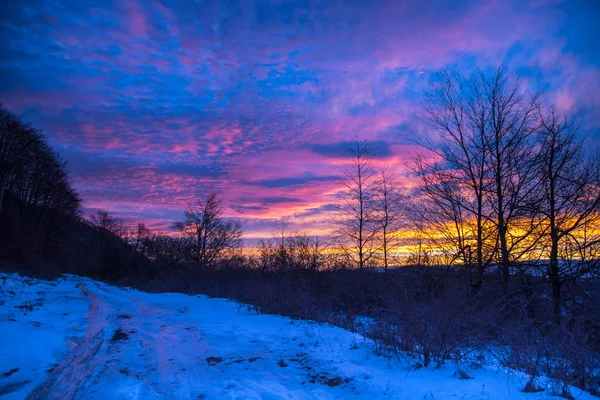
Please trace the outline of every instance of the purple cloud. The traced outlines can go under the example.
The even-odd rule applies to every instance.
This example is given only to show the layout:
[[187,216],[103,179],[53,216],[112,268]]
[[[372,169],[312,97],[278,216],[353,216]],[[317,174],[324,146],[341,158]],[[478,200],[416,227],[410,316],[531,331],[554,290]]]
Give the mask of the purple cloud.
[[581,125],[599,143],[600,59],[596,19],[599,10],[592,2],[522,1],[433,1],[274,1],[180,2],[163,0],[118,2],[109,0],[99,2],[38,0],[34,2],[9,2],[0,6],[0,34],[7,39],[0,44],[0,98],[5,105],[47,133],[51,141],[70,163],[74,179],[88,210],[104,208],[130,219],[144,220],[161,229],[167,229],[195,197],[216,189],[226,201],[229,216],[241,219],[250,239],[266,235],[277,218],[289,217],[294,228],[324,233],[331,210],[329,195],[340,186],[335,177],[344,143],[356,137],[372,142],[382,164],[401,171],[414,148],[406,135],[422,130],[414,115],[431,71],[441,67],[486,68],[507,60],[512,71],[520,75],[528,85],[546,87],[548,99],[577,117]]

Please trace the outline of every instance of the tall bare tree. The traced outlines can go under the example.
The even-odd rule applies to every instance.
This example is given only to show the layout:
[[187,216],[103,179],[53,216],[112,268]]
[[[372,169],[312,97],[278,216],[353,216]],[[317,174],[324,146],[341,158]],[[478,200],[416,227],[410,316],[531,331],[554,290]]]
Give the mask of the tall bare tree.
[[232,220],[223,218],[224,209],[221,202],[218,198],[216,193],[209,193],[205,200],[198,200],[195,206],[190,206],[185,213],[185,220],[176,223],[175,227],[192,239],[193,243],[192,257],[193,261],[200,265],[207,265],[213,262],[229,250],[231,250],[241,247],[241,241],[242,231],[239,222]]
[[345,188],[341,193],[341,201],[338,207],[339,216],[335,222],[334,231],[336,244],[343,252],[347,258],[357,266],[359,270],[363,269],[376,252],[376,239],[380,226],[378,220],[375,198],[377,172],[373,164],[374,154],[366,141],[354,140],[347,146],[348,158],[343,167],[343,181]]
[[403,203],[404,197],[398,182],[393,175],[382,169],[379,174],[374,195],[377,209],[379,214],[380,230],[379,238],[385,273],[388,269],[389,263],[392,259],[390,252],[394,247],[398,246],[401,234],[401,230],[404,216],[403,211]]
[[[429,127],[435,130],[436,136],[427,140],[420,140],[420,144],[428,150],[430,156],[421,155],[417,160],[416,168],[417,174],[424,186],[424,193],[441,213],[445,213],[456,234],[455,241],[457,252],[465,258],[467,252],[471,253],[471,245],[466,243],[467,237],[461,237],[464,232],[461,226],[468,220],[475,220],[474,242],[476,266],[482,280],[485,266],[489,261],[485,249],[489,222],[485,194],[490,186],[489,148],[486,144],[487,125],[490,117],[490,110],[485,98],[484,91],[476,74],[466,77],[454,71],[445,70],[434,75],[426,92],[422,110],[424,120]],[[438,224],[438,228],[448,229],[447,224],[442,225]]]
[[483,91],[484,107],[489,115],[485,125],[485,144],[489,153],[489,163],[492,186],[488,192],[489,199],[492,209],[492,217],[497,230],[500,263],[504,283],[508,284],[511,263],[527,254],[535,244],[525,242],[540,225],[540,221],[528,214],[527,205],[538,188],[538,182],[535,178],[535,167],[538,160],[536,152],[535,135],[539,128],[540,92],[526,93],[519,80],[509,78],[506,65],[502,65],[490,76],[480,73],[478,78]]
[[276,263],[280,269],[289,269],[293,263],[293,242],[289,230],[289,219],[283,217],[279,222],[275,232],[274,231],[273,237],[276,247]]
[[540,92],[526,93],[518,79],[511,79],[507,70],[507,66],[503,64],[491,74],[476,72],[466,78],[454,72],[444,71],[435,76],[427,93],[424,108],[425,121],[438,132],[436,139],[424,145],[438,159],[421,171],[434,170],[441,179],[451,179],[459,189],[454,191],[459,197],[451,201],[468,214],[465,219],[475,219],[476,263],[482,277],[485,264],[491,259],[485,257],[486,235],[490,232],[489,223],[495,227],[495,246],[504,282],[508,283],[511,263],[526,255],[536,243],[527,241],[533,237],[531,233],[540,227],[540,220],[529,214],[526,207],[536,190],[535,169],[537,153],[534,138],[539,125]]
[[[600,157],[597,149],[591,157],[586,156],[584,148],[584,139],[578,135],[577,128],[567,118],[562,118],[555,108],[551,108],[542,118],[542,129],[538,132],[541,150],[539,169],[541,185],[540,198],[535,202],[536,210],[541,213],[547,226],[548,258],[548,275],[551,282],[554,312],[558,316],[561,312],[561,287],[568,279],[575,279],[586,273],[593,264],[588,263],[575,270],[567,270],[559,265],[559,252],[564,243],[570,241],[579,244],[582,250],[594,243],[588,237],[586,228],[600,220]],[[578,258],[586,258],[583,254]]]

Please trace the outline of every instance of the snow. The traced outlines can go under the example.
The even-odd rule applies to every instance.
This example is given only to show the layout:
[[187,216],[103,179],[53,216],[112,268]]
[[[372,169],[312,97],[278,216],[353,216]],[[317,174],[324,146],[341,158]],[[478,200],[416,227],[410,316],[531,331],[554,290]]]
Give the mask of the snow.
[[[333,326],[269,315],[260,315],[234,301],[178,294],[149,294],[129,289],[117,288],[85,278],[70,276],[51,282],[22,278],[17,275],[0,274],[0,399],[219,399],[339,399],[356,398],[389,399],[530,399],[551,398],[549,391],[527,395],[520,391],[526,381],[523,376],[499,368],[487,367],[467,371],[473,379],[461,380],[455,374],[457,367],[450,365],[437,369],[411,369],[411,360],[390,360],[374,355],[372,343],[360,335]],[[575,398],[594,399],[589,394],[573,389]]]

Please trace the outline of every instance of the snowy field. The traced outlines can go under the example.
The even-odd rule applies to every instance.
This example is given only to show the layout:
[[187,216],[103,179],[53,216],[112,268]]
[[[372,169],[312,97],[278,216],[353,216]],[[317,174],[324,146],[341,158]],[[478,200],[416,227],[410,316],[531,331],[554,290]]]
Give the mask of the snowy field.
[[[549,391],[527,395],[521,392],[526,380],[518,374],[491,367],[467,371],[472,379],[462,380],[455,374],[456,366],[451,365],[438,369],[410,369],[411,361],[386,360],[373,354],[371,343],[359,335],[336,327],[268,315],[257,315],[234,301],[176,294],[148,294],[133,290],[112,287],[89,279],[72,276],[52,282],[40,281],[0,273],[0,399],[343,399],[352,398],[381,399],[528,399],[551,398]],[[595,399],[586,393],[572,389],[575,398]]]

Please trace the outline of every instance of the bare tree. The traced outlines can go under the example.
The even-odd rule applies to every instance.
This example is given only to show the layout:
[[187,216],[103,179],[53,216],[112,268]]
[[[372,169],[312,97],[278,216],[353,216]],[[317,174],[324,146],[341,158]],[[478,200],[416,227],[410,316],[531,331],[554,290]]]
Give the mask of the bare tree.
[[451,264],[461,261],[463,265],[470,266],[472,262],[471,245],[472,234],[469,217],[465,204],[468,200],[460,183],[460,178],[456,176],[457,172],[441,169],[439,164],[426,162],[420,157],[416,157],[414,167],[414,171],[418,180],[419,186],[411,203],[410,212],[417,232],[432,245],[436,248],[438,254],[443,253],[446,257],[446,261]]
[[92,214],[90,217],[90,221],[93,226],[103,231],[111,233],[119,237],[123,236],[126,229],[125,228],[123,221],[113,216],[108,212],[103,210],[98,210],[96,214]]
[[151,233],[143,221],[137,224],[135,231],[130,234],[131,238],[131,245],[135,251],[139,251],[141,253],[145,255],[145,248],[150,237],[151,237]]
[[293,253],[294,251],[292,239],[289,234],[289,220],[286,218],[282,218],[277,227],[276,231],[273,235],[273,239],[276,247],[276,263],[279,269],[289,269],[293,263]]
[[538,188],[538,182],[535,178],[535,166],[537,162],[536,146],[534,142],[535,134],[539,130],[540,91],[532,94],[525,93],[518,79],[509,79],[506,65],[501,65],[490,78],[480,72],[478,79],[483,90],[484,107],[489,115],[485,125],[485,144],[489,153],[489,164],[492,186],[488,192],[489,199],[492,209],[492,217],[497,230],[500,261],[504,283],[508,284],[511,263],[529,253],[535,242],[529,243],[524,246],[525,240],[531,238],[531,234],[541,226],[540,221],[528,214],[527,207],[532,196]]
[[417,222],[414,227],[416,232],[415,236],[412,241],[412,246],[413,250],[409,255],[407,261],[408,265],[425,266],[430,266],[431,264],[430,250],[432,246],[431,243],[427,244],[426,245],[425,240],[428,236],[425,231],[430,229],[429,227],[425,228],[424,224]]
[[241,247],[241,241],[242,231],[239,222],[223,218],[224,209],[221,202],[218,198],[216,193],[209,193],[205,200],[199,200],[195,206],[190,206],[185,213],[185,220],[176,223],[175,227],[183,233],[193,240],[192,253],[192,257],[193,261],[200,265],[207,265],[213,262],[228,251]]
[[[483,279],[484,267],[490,260],[485,258],[486,232],[489,232],[485,194],[490,187],[489,172],[489,149],[486,143],[487,124],[490,117],[490,110],[476,74],[466,78],[455,72],[446,70],[438,73],[432,79],[423,104],[423,119],[437,134],[434,139],[421,140],[420,144],[428,150],[432,157],[427,158],[423,155],[417,158],[416,172],[424,186],[424,193],[439,211],[447,214],[444,219],[448,219],[457,236],[453,240],[458,254],[466,258],[468,250],[470,259],[471,245],[465,242],[468,238],[464,235],[462,225],[468,220],[475,220],[474,244],[476,265],[481,279]],[[448,229],[447,224],[438,224],[438,228]]]
[[293,236],[289,237],[289,243],[288,247],[294,268],[301,270],[316,271],[324,264],[324,256],[323,252],[326,246],[322,240],[317,236],[312,237],[304,233],[295,233]]
[[312,271],[316,271],[324,265],[325,261],[325,256],[324,252],[328,245],[318,236],[313,236],[312,240],[308,240],[307,251],[309,263],[309,269]]
[[186,257],[188,253],[187,249],[189,242],[186,237],[176,236],[171,236],[163,234],[160,232],[151,236],[145,240],[145,254],[149,259],[172,269],[177,267],[182,263],[186,261]]
[[324,262],[324,257],[323,252],[325,245],[318,236],[312,237],[304,233],[290,232],[288,219],[282,218],[278,226],[271,239],[265,240],[261,239],[258,243],[258,264],[262,269],[269,270],[282,270],[286,271],[295,270],[306,270],[315,271],[319,269]]
[[[548,228],[546,232],[549,249],[548,274],[551,283],[554,309],[555,315],[559,316],[561,312],[561,287],[568,279],[575,279],[586,273],[593,264],[585,263],[585,252],[596,240],[590,240],[589,226],[600,221],[600,158],[597,150],[592,158],[586,157],[584,149],[584,139],[579,136],[576,127],[569,121],[561,117],[555,108],[551,108],[542,118],[542,128],[539,132],[541,152],[539,167],[541,186],[541,197],[535,203],[536,211],[541,213]],[[569,270],[559,265],[559,251],[565,245],[574,245],[579,259],[583,261],[579,268]],[[573,254],[567,248],[564,254]]]
[[263,270],[269,270],[273,269],[274,265],[275,256],[276,252],[273,241],[269,239],[260,239],[257,244],[257,255],[256,260],[259,268]]
[[343,252],[347,258],[362,270],[376,252],[376,238],[380,227],[378,219],[375,199],[376,187],[376,170],[373,165],[374,155],[368,143],[363,141],[355,140],[347,147],[348,159],[343,168],[345,190],[341,194],[341,202],[338,206],[339,216],[335,222],[334,229],[336,244]]
[[394,176],[382,169],[379,174],[374,195],[377,209],[379,214],[380,230],[379,240],[381,243],[381,248],[385,272],[387,272],[389,264],[392,258],[389,251],[398,246],[399,242],[404,215],[403,212],[403,200],[404,198],[398,183]]
[[504,282],[508,283],[511,263],[527,255],[536,243],[532,233],[541,227],[540,220],[527,213],[527,206],[536,190],[535,169],[537,155],[534,137],[539,125],[540,93],[527,94],[518,79],[509,79],[506,65],[502,64],[491,76],[479,71],[466,78],[456,73],[445,71],[436,76],[426,94],[424,113],[426,122],[438,132],[437,140],[424,145],[438,159],[421,171],[433,170],[443,179],[451,179],[456,187],[454,191],[459,197],[451,200],[452,204],[468,213],[463,220],[475,219],[476,262],[481,277],[487,261],[485,256],[487,224],[493,224],[495,232],[495,244]]

